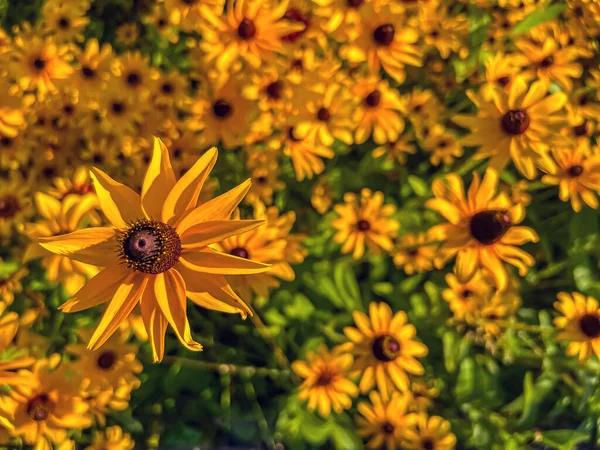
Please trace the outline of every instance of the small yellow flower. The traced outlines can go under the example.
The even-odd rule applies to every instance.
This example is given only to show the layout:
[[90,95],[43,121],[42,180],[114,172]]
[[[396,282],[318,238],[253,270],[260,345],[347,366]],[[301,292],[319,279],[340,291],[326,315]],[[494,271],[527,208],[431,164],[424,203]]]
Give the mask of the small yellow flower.
[[367,440],[366,448],[376,450],[384,448],[388,450],[401,449],[400,445],[404,430],[410,423],[407,417],[408,403],[408,398],[398,392],[393,392],[390,400],[383,399],[377,391],[372,391],[369,395],[370,403],[366,402],[359,403],[357,408],[361,416],[356,416],[357,430],[358,435]]
[[136,444],[131,438],[130,433],[124,433],[122,429],[118,426],[107,427],[104,433],[97,433],[92,445],[86,447],[85,450],[132,450]]
[[332,193],[332,189],[330,185],[329,185],[325,176],[321,176],[313,186],[311,190],[311,204],[320,215],[325,214],[330,208],[333,202]]
[[561,292],[557,295],[558,301],[554,303],[554,307],[562,315],[554,320],[555,325],[561,332],[557,335],[557,339],[569,342],[566,352],[568,356],[573,356],[578,355],[579,362],[583,363],[589,359],[594,353],[600,359],[600,310],[598,306],[598,302],[595,298],[576,292],[570,294],[565,292]]
[[393,262],[397,268],[402,268],[407,275],[433,270],[433,262],[437,249],[437,243],[430,244],[431,240],[426,233],[420,233],[418,234],[409,234],[402,236],[399,242],[399,247],[393,252]]
[[428,416],[425,412],[412,415],[411,419],[414,425],[405,429],[405,437],[402,443],[402,448],[408,450],[454,450],[456,445],[456,437],[451,431],[451,423],[438,416]]

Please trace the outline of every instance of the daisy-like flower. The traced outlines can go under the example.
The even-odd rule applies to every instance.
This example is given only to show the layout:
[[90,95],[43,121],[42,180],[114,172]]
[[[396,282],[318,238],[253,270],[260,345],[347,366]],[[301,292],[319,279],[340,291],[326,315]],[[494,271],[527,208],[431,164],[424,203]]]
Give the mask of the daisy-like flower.
[[426,233],[420,233],[418,234],[409,234],[402,236],[399,242],[399,247],[394,250],[393,255],[393,262],[397,268],[402,268],[407,275],[433,270],[433,261],[436,254],[437,246],[434,242],[430,244],[431,240]]
[[317,181],[313,186],[311,190],[311,204],[319,214],[324,214],[328,211],[331,206],[333,202],[332,193],[332,188],[328,183],[326,177],[322,176]]
[[538,242],[538,237],[533,229],[516,225],[524,219],[525,211],[523,204],[512,204],[506,194],[497,194],[498,174],[492,169],[488,169],[482,182],[479,174],[475,173],[466,197],[462,179],[456,174],[446,175],[445,180],[437,179],[432,184],[434,198],[427,201],[425,207],[436,211],[449,222],[434,227],[431,231],[433,236],[444,242],[439,250],[440,256],[436,264],[440,269],[446,261],[456,256],[455,272],[460,282],[465,283],[472,279],[478,268],[485,267],[490,271],[500,291],[506,289],[508,282],[508,276],[502,260],[516,266],[521,276],[525,276],[535,261],[533,257],[518,247],[528,242]]
[[276,54],[285,52],[282,38],[294,32],[304,30],[304,24],[297,22],[290,22],[284,19],[290,1],[285,0],[273,6],[265,0],[237,0],[234,6],[234,0],[229,0],[225,16],[204,5],[200,8],[207,25],[202,27],[202,41],[199,45],[205,53],[207,62],[215,65],[216,70],[220,72],[227,72],[238,58],[242,58],[252,67],[256,69],[273,58]]
[[245,200],[246,204],[254,204],[257,200],[269,205],[273,203],[273,194],[285,188],[285,183],[279,179],[280,170],[276,152],[269,151],[257,152],[248,152],[247,168],[252,171],[251,174],[252,186]]
[[305,178],[312,179],[314,175],[320,175],[325,169],[325,165],[322,158],[330,159],[334,157],[334,152],[331,148],[317,143],[315,136],[308,135],[303,138],[297,137],[293,127],[288,127],[287,132],[282,138],[282,152],[291,158],[297,181],[303,181]]
[[215,14],[222,15],[225,4],[225,0],[165,0],[165,8],[172,24],[180,26],[183,31],[190,32],[198,28],[204,15],[200,12],[202,8],[210,8]]
[[455,159],[463,156],[463,149],[459,140],[452,132],[448,130],[442,125],[436,123],[428,129],[427,135],[422,138],[421,145],[423,149],[431,153],[430,160],[432,165],[437,166],[441,163],[446,166],[451,165]]
[[405,428],[404,437],[402,444],[402,448],[408,450],[454,450],[456,445],[456,437],[451,431],[451,423],[438,416],[428,416],[427,413],[418,413],[410,416],[414,426]]
[[110,45],[105,43],[101,47],[97,39],[89,39],[84,48],[75,47],[74,51],[76,64],[74,72],[69,82],[78,90],[79,94],[82,99],[95,99],[101,93],[106,82],[112,74],[111,70],[113,55],[112,49]]
[[35,362],[34,358],[27,355],[16,356],[19,353],[13,345],[19,326],[19,317],[17,313],[13,312],[8,312],[3,314],[0,320],[0,351],[4,356],[0,361],[0,383],[15,387],[20,385],[29,386],[34,386],[36,382],[27,371],[14,372],[15,370],[28,368]]
[[442,297],[449,305],[455,319],[459,321],[465,320],[472,322],[479,306],[484,304],[489,299],[493,293],[493,285],[489,283],[489,278],[484,276],[480,269],[469,281],[462,284],[454,274],[448,274],[444,277],[449,288],[442,291]]
[[243,316],[249,311],[244,302],[232,292],[224,276],[265,272],[270,266],[250,260],[214,251],[208,245],[258,227],[262,221],[232,221],[228,220],[251,185],[248,181],[214,199],[198,206],[198,199],[203,185],[216,161],[217,151],[213,149],[204,154],[192,168],[177,182],[173,172],[166,147],[156,137],[153,156],[144,180],[141,196],[96,168],[91,171],[100,206],[113,227],[89,228],[60,236],[40,239],[40,244],[48,250],[75,260],[105,268],[60,308],[65,312],[75,312],[108,302],[103,318],[89,341],[88,348],[94,350],[103,345],[139,303],[152,348],[154,360],[160,362],[164,353],[164,337],[168,323],[173,327],[180,341],[188,350],[201,351],[203,346],[193,340],[186,313],[186,298],[213,298],[216,303],[225,295]]
[[392,162],[396,162],[401,165],[406,164],[408,154],[417,154],[417,149],[412,137],[412,134],[405,133],[396,140],[375,148],[372,153],[374,158],[378,158],[385,156],[386,161]]
[[3,309],[7,306],[13,304],[15,293],[19,293],[22,292],[22,287],[21,280],[28,274],[28,270],[25,268],[21,268],[0,277],[0,309]]
[[317,409],[321,416],[326,417],[330,415],[332,409],[338,414],[352,406],[352,398],[358,394],[358,387],[349,379],[347,374],[353,363],[352,355],[340,353],[335,350],[329,351],[326,346],[322,344],[316,352],[307,352],[305,361],[294,361],[291,366],[293,371],[304,380],[299,388],[298,398],[303,401],[308,400],[307,408],[312,411]]
[[448,59],[452,52],[458,52],[465,47],[465,39],[468,34],[469,23],[467,18],[463,15],[448,16],[448,7],[444,5],[436,5],[436,7],[425,7],[420,9],[419,14],[419,21],[420,29],[423,34],[425,44],[437,49],[443,59]]
[[479,147],[473,158],[491,158],[489,166],[501,171],[511,159],[519,171],[527,178],[533,179],[536,173],[535,162],[539,155],[543,155],[550,146],[563,145],[568,142],[559,132],[569,123],[564,116],[558,113],[567,101],[567,96],[561,92],[548,95],[548,84],[542,81],[535,81],[529,89],[523,78],[519,77],[511,85],[509,91],[497,89],[492,93],[492,100],[488,101],[471,91],[466,93],[479,109],[477,116],[458,115],[451,118],[455,123],[470,130],[470,134],[461,140],[462,145]]
[[423,366],[416,358],[424,357],[429,352],[425,345],[413,339],[416,334],[416,328],[407,322],[406,312],[402,311],[392,315],[392,310],[388,304],[371,302],[369,306],[369,316],[359,311],[354,311],[353,316],[356,327],[345,327],[344,332],[350,342],[341,346],[342,350],[351,352],[355,357],[355,362],[351,371],[360,373],[361,377],[358,389],[363,393],[369,392],[376,384],[379,391],[384,398],[389,398],[389,392],[395,388],[402,391],[409,390],[409,374],[421,376],[424,372]]
[[120,92],[125,93],[127,98],[136,102],[146,100],[152,91],[158,77],[157,71],[149,66],[149,57],[145,57],[139,52],[129,52],[113,63],[113,70],[116,76],[111,82]]
[[83,31],[90,21],[86,15],[86,11],[65,3],[58,5],[47,2],[44,6],[42,14],[44,27],[46,32],[51,35],[56,42],[65,42],[73,40],[79,41],[83,41],[84,37]]
[[595,298],[576,292],[570,294],[565,292],[561,292],[557,295],[558,301],[554,303],[554,307],[562,315],[554,319],[554,323],[561,332],[557,335],[557,339],[569,342],[566,351],[567,355],[572,356],[578,355],[579,362],[583,363],[589,359],[594,353],[600,359],[600,310],[598,306],[598,302]]
[[353,94],[361,100],[356,109],[354,119],[357,124],[355,135],[356,144],[363,144],[372,134],[375,143],[380,144],[396,141],[404,129],[404,120],[402,116],[403,106],[401,99],[397,91],[389,88],[389,83],[385,80],[381,80],[377,77],[361,78],[353,87]]
[[118,426],[107,427],[103,433],[97,433],[92,444],[84,449],[87,450],[104,450],[108,449],[113,450],[132,450],[136,443],[131,439],[131,435],[128,433],[124,433],[122,429]]
[[404,393],[408,398],[408,410],[415,412],[425,412],[429,410],[434,403],[434,399],[439,396],[439,389],[424,379],[417,379],[412,382],[410,391]]
[[539,166],[547,174],[542,177],[542,182],[559,186],[559,196],[562,201],[570,201],[574,211],[579,212],[582,206],[581,199],[590,207],[596,209],[598,208],[598,200],[597,196],[600,191],[600,149],[596,148],[593,152],[589,151],[589,140],[583,140],[573,149],[553,149],[551,153],[553,159],[547,158],[539,161]]
[[356,421],[358,429],[356,433],[364,439],[368,439],[366,448],[376,450],[383,449],[392,450],[399,449],[403,434],[403,430],[411,424],[407,414],[408,406],[408,398],[399,392],[393,392],[389,400],[383,399],[378,391],[372,391],[369,395],[370,402],[363,402],[359,403],[357,408],[361,416],[356,416]]
[[0,237],[9,237],[12,233],[15,225],[24,223],[34,214],[33,205],[30,199],[30,194],[28,186],[19,178],[13,178],[6,181],[0,181]]
[[135,134],[136,131],[143,119],[143,112],[147,106],[146,104],[134,101],[128,93],[111,84],[111,88],[104,92],[100,99],[100,114],[103,119],[101,122],[102,127],[109,133],[115,134],[119,136]]
[[511,57],[509,57],[502,52],[499,52],[494,55],[489,57],[485,62],[485,82],[481,88],[481,92],[485,99],[491,100],[493,92],[498,88],[505,89],[509,89],[512,82],[516,79],[519,69],[515,66]]
[[419,38],[419,33],[404,22],[405,14],[389,5],[385,5],[380,8],[376,8],[373,2],[368,2],[361,9],[361,30],[357,39],[341,49],[341,56],[352,64],[367,62],[371,73],[376,74],[383,68],[397,83],[403,83],[406,77],[405,66],[421,66],[422,51],[416,45]]
[[390,253],[393,249],[393,241],[400,226],[398,221],[392,217],[396,210],[395,206],[390,204],[384,204],[384,196],[382,192],[374,192],[364,187],[359,196],[353,193],[345,193],[344,198],[344,204],[335,205],[334,209],[338,216],[331,224],[337,231],[334,237],[335,243],[343,244],[341,250],[343,254],[352,252],[353,258],[358,259],[363,256],[366,246],[375,255],[380,254],[382,249]]
[[124,23],[117,28],[116,36],[117,40],[126,46],[131,46],[136,43],[139,37],[139,29],[137,23]]

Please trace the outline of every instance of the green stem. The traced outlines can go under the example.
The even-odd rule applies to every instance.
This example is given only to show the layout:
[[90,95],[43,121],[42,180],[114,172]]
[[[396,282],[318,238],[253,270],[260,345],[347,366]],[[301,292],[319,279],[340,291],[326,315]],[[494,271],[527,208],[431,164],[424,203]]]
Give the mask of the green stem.
[[180,365],[207,371],[212,371],[224,374],[243,374],[249,376],[255,375],[274,378],[285,377],[291,377],[291,372],[287,369],[278,369],[250,366],[245,366],[194,360],[177,356],[165,356],[163,362],[170,364],[180,364]]
[[275,442],[259,402],[253,385],[250,379],[244,376],[244,380],[245,390],[247,395],[252,404],[252,407],[255,418],[257,420],[261,435],[267,444],[268,448],[273,448],[275,446]]

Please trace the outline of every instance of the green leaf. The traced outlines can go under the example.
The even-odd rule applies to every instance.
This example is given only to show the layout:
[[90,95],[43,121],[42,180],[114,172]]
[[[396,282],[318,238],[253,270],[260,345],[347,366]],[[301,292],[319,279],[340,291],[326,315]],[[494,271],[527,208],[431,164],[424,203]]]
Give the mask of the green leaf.
[[575,430],[552,430],[550,431],[542,432],[539,444],[543,444],[559,450],[572,450],[576,445],[589,439],[589,435],[590,434]]
[[456,369],[456,355],[455,348],[457,341],[457,337],[455,331],[446,331],[442,336],[443,351],[444,359],[444,364],[446,369],[449,373],[453,373]]
[[455,392],[456,399],[458,403],[465,403],[473,398],[476,388],[476,374],[477,370],[475,361],[471,358],[465,358],[460,365],[459,372]]
[[283,309],[286,316],[296,319],[304,321],[310,318],[310,317],[315,310],[315,308],[311,301],[304,295],[300,293],[298,293],[293,296],[293,300],[289,303],[285,305]]
[[420,197],[426,197],[429,193],[429,184],[422,179],[418,177],[413,175],[409,175],[407,179],[408,182],[415,194]]
[[521,417],[517,423],[519,427],[526,429],[530,428],[535,423],[538,413],[541,404],[549,393],[553,390],[558,378],[556,375],[542,374],[534,384],[532,372],[527,371],[524,379],[523,392],[524,400],[523,411]]
[[340,262],[334,267],[334,277],[335,285],[341,297],[344,304],[349,311],[353,311],[361,308],[361,296],[355,274],[351,266],[347,263]]
[[520,35],[526,33],[531,29],[543,23],[553,20],[559,16],[567,7],[566,3],[558,3],[545,8],[541,7],[526,17],[511,30],[511,34],[516,35]]
[[590,208],[583,208],[578,214],[574,214],[569,224],[569,232],[570,236],[573,241],[579,238],[583,238],[598,233],[599,229],[598,218],[598,213]]

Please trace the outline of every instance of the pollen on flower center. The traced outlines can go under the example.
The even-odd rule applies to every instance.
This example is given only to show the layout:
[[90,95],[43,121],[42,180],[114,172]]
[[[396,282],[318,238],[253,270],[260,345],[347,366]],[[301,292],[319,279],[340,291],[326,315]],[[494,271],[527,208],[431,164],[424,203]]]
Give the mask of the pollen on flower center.
[[373,37],[376,43],[380,45],[386,46],[392,43],[394,39],[395,35],[395,27],[391,24],[384,24],[379,26],[375,29],[373,33]]
[[587,337],[591,338],[595,338],[600,337],[600,317],[595,314],[586,314],[580,318],[579,322],[579,326],[581,330]]
[[493,244],[499,240],[508,230],[512,226],[512,222],[506,211],[496,210],[490,210],[477,213],[471,218],[470,225],[470,230],[471,234],[476,240],[485,245]]
[[157,274],[167,271],[177,263],[181,254],[181,243],[180,238],[176,231],[167,224],[157,221],[145,219],[140,219],[132,223],[127,230],[121,232],[118,238],[119,245],[118,252],[121,259],[133,270],[151,274]]
[[14,195],[8,195],[0,199],[0,218],[9,218],[14,217],[19,210],[20,210],[20,206],[18,200]]
[[37,396],[33,398],[28,402],[27,407],[27,413],[32,420],[37,421],[43,421],[47,419],[52,411],[53,405],[48,395],[44,393]]
[[569,167],[567,171],[568,175],[573,178],[579,177],[584,172],[584,168],[580,165],[575,165],[570,167]]
[[117,359],[115,353],[111,351],[107,351],[102,353],[101,353],[97,360],[97,363],[98,367],[104,370],[108,370],[113,366]]
[[230,252],[231,255],[236,256],[242,258],[248,259],[249,258],[249,254],[247,250],[245,248],[239,247],[233,248]]
[[372,346],[372,351],[374,356],[379,360],[385,362],[389,362],[394,360],[400,355],[401,347],[400,343],[397,339],[390,335],[381,335],[374,340]]
[[526,111],[520,110],[510,110],[503,116],[501,122],[503,130],[508,134],[515,135],[523,134],[528,128],[530,124],[530,118]]
[[240,38],[244,40],[248,40],[252,38],[256,35],[256,27],[253,21],[249,19],[245,18],[240,23],[237,30],[237,33]]

